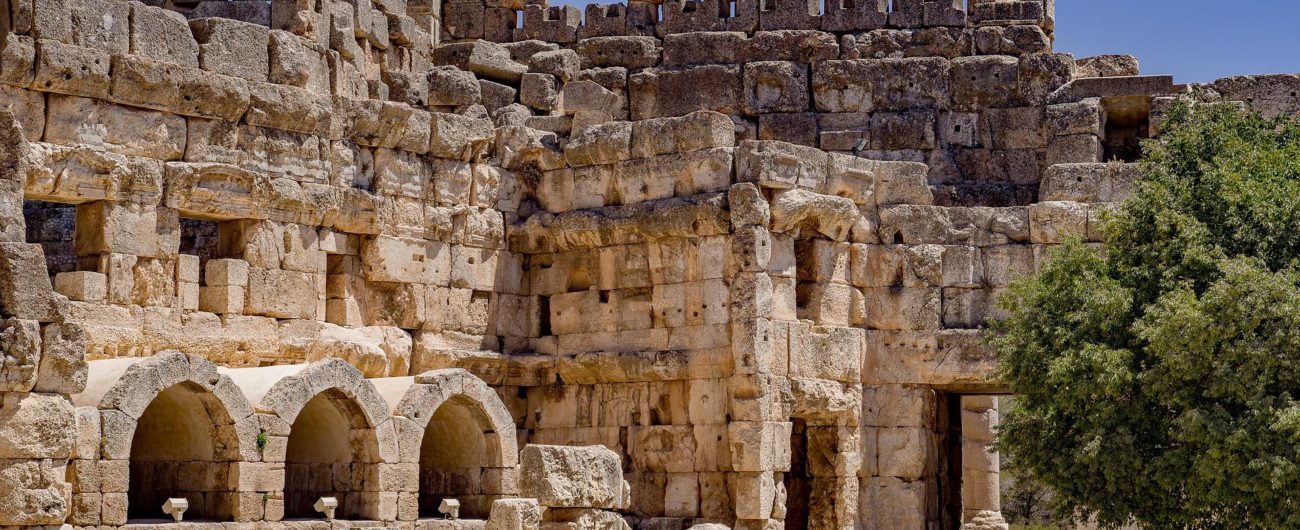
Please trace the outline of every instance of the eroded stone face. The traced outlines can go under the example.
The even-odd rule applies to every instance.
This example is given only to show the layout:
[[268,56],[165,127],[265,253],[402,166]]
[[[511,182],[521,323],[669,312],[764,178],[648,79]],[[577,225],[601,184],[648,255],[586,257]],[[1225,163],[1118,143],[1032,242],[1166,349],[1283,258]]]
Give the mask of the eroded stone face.
[[521,450],[521,490],[525,496],[536,498],[541,505],[551,508],[581,508],[616,509],[624,507],[625,482],[622,477],[620,457],[609,449],[597,446],[576,447],[530,445]]

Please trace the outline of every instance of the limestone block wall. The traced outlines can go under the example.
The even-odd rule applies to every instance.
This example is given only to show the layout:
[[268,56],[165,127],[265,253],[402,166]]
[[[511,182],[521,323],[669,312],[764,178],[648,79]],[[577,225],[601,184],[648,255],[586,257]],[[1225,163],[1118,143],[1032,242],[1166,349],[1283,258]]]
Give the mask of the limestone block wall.
[[1128,194],[1138,141],[1159,132],[1161,111],[1180,93],[1228,97],[1276,116],[1300,112],[1300,77],[1284,75],[1232,78],[1202,86],[1174,85],[1168,76],[1140,76],[1131,57],[1075,58],[1051,52],[1052,2],[1006,1],[831,4],[673,2],[591,6],[584,24],[572,8],[458,1],[33,0],[0,11],[0,255],[0,526],[114,526],[156,515],[160,498],[178,492],[190,498],[195,518],[270,524],[310,514],[305,505],[327,492],[340,498],[340,517],[407,528],[430,527],[439,500],[454,495],[469,518],[537,522],[545,510],[518,498],[518,451],[524,444],[605,445],[618,456],[630,498],[598,507],[544,505],[549,523],[600,524],[615,510],[642,529],[718,522],[736,528],[914,528],[959,525],[967,508],[984,521],[996,520],[987,494],[962,504],[961,469],[977,469],[987,484],[996,470],[961,462],[962,432],[961,395],[1001,393],[978,333],[998,294],[1071,233],[1100,245],[1097,217]]
[[[1078,75],[1074,58],[1052,52],[1053,2],[996,1],[966,2],[862,2],[851,5],[786,2],[683,1],[588,5],[585,21],[574,6],[518,5],[474,1],[446,3],[442,21],[444,44],[435,55],[437,62],[457,65],[485,76],[484,105],[491,111],[517,101],[532,111],[509,110],[514,118],[559,132],[573,128],[561,115],[581,116],[585,110],[607,110],[616,120],[679,116],[701,109],[716,110],[734,118],[741,139],[773,139],[879,159],[925,162],[940,205],[1023,205],[1033,202],[1042,171],[1065,155],[1050,150],[1043,106],[1052,92]],[[1136,75],[1136,63],[1112,63],[1107,75]],[[577,67],[559,68],[557,48],[577,52],[566,60]],[[568,86],[573,80],[595,82],[606,91]]]
[[[56,3],[21,16],[6,36],[5,89],[26,141],[15,143],[25,206],[10,210],[9,226],[23,227],[17,214],[24,211],[32,226],[14,239],[42,244],[50,274],[73,319],[86,322],[89,358],[137,356],[168,348],[203,350],[209,358],[233,366],[294,362],[341,354],[316,339],[333,332],[328,344],[350,344],[352,360],[372,375],[407,375],[412,343],[397,328],[463,335],[461,343],[495,342],[486,326],[498,283],[520,282],[503,252],[504,218],[497,201],[509,201],[514,178],[480,162],[492,135],[490,122],[425,105],[425,97],[389,93],[389,83],[420,71],[431,47],[428,35],[397,38],[400,28],[332,42],[314,26],[275,30],[231,19],[203,18],[186,22],[177,12],[123,2]],[[442,319],[448,300],[480,300],[481,310],[456,319]],[[77,25],[105,8],[117,18],[91,29]],[[374,19],[408,20],[407,14],[380,6],[369,10]],[[364,51],[348,57],[314,39]]]
[[[486,296],[496,288],[496,259],[476,259],[503,246],[503,213],[495,209],[501,178],[478,164],[492,135],[490,122],[425,105],[424,97],[399,90],[403,77],[424,76],[432,38],[396,5],[365,6],[366,20],[392,20],[394,25],[345,26],[343,14],[314,11],[325,24],[277,24],[277,29],[237,20],[199,17],[189,21],[177,13],[137,2],[19,2],[3,9],[4,46],[0,69],[7,108],[3,194],[4,297],[6,372],[4,428],[13,444],[4,451],[3,525],[123,524],[128,518],[127,461],[114,448],[132,441],[118,424],[75,413],[66,396],[85,389],[87,359],[139,358],[175,347],[229,367],[294,363],[343,356],[370,376],[409,375],[412,332],[424,326],[426,286]],[[195,517],[262,519],[269,489],[226,485],[226,475],[248,455],[232,456],[229,436],[213,436],[224,447],[213,456],[189,455],[183,467],[141,460],[135,475],[157,477],[156,490],[184,491],[170,477],[211,476],[216,483],[193,483]],[[377,519],[395,517],[395,498],[378,501],[379,484],[367,484],[350,511]],[[485,333],[485,312],[438,331]],[[75,479],[92,471],[99,451],[116,479],[108,482]],[[423,240],[431,252],[409,253],[389,241]],[[231,419],[213,419],[213,429],[248,419],[231,413]],[[73,448],[75,429],[85,432],[86,446]],[[155,504],[142,496],[134,505]]]

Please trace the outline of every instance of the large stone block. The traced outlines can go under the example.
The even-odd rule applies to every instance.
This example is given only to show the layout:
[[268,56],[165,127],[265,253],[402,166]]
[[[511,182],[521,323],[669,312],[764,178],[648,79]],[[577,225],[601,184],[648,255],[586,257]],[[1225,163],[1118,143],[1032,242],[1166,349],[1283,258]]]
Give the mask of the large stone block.
[[[705,66],[679,68],[665,67],[649,69],[629,76],[628,88],[633,118],[638,120],[647,118],[681,116],[697,110],[711,110],[726,114],[737,114],[743,106],[741,69],[737,66],[709,65]],[[691,87],[688,91],[682,87]]]
[[778,487],[771,472],[758,472],[756,473],[737,473],[730,476],[734,492],[735,512],[735,517],[742,519],[760,520],[772,518],[774,503],[777,497]]
[[1015,81],[1018,77],[1018,69],[1019,61],[1013,57],[1001,56],[978,56],[974,57],[962,57],[952,60],[952,87],[954,106],[962,110],[975,110],[992,107],[1005,107],[1012,103],[1018,95]]
[[3,394],[3,405],[0,409],[0,459],[66,459],[71,455],[76,419],[72,404],[67,398],[57,395],[14,392]]
[[600,37],[585,39],[577,43],[576,50],[581,60],[581,68],[621,67],[631,69],[640,69],[655,66],[660,59],[659,41],[652,37],[622,36],[624,37]]
[[928,150],[936,148],[936,139],[935,128],[937,120],[936,112],[932,110],[912,110],[899,112],[877,112],[872,115],[870,125],[870,149],[885,151],[910,150]]
[[130,7],[130,53],[150,59],[195,68],[199,67],[199,46],[193,36],[185,16],[178,12],[157,7],[148,6],[138,2],[131,2]]
[[1039,199],[1043,201],[1073,201],[1085,203],[1112,203],[1123,202],[1129,194],[1133,183],[1138,176],[1138,167],[1133,164],[1092,164],[1059,164],[1048,168],[1044,175],[1040,190]]
[[864,289],[866,324],[868,328],[894,330],[932,330],[940,328],[942,307],[941,292],[938,288],[877,287]]
[[800,63],[777,61],[759,61],[745,64],[743,80],[744,84],[744,109],[746,113],[754,115],[783,112],[802,112],[808,109],[809,104],[808,81],[808,66]]
[[4,98],[0,104],[15,115],[17,122],[22,128],[24,137],[30,142],[36,142],[41,140],[44,134],[46,118],[46,108],[45,93],[0,83],[0,98]]
[[37,40],[35,76],[31,87],[44,91],[97,98],[104,98],[108,93],[110,81],[111,55],[103,50],[69,45],[47,40]]
[[133,55],[118,55],[113,57],[111,94],[113,100],[127,104],[172,112],[180,115],[213,117],[236,121],[248,110],[250,98],[246,81],[239,78],[214,74],[197,68],[162,62]]
[[314,93],[329,94],[331,90],[329,62],[327,58],[328,50],[320,44],[282,30],[272,30],[269,34],[268,65],[268,80],[273,83],[289,85],[304,88]]
[[812,84],[813,92],[818,109],[827,112],[869,112],[875,110],[907,110],[919,108],[945,108],[950,100],[949,62],[940,58],[905,58],[893,59],[832,60],[819,63],[814,68]]
[[446,113],[432,113],[430,153],[434,156],[456,160],[473,160],[478,158],[488,146],[494,137],[494,130],[491,121]]
[[[485,80],[477,80],[472,73],[450,66],[439,66],[432,69],[428,72],[429,105],[447,105],[451,106],[470,105],[479,102],[483,93],[481,83],[492,83],[492,85],[510,87]],[[514,103],[513,90],[511,96],[505,104]],[[489,110],[496,110],[490,107]]]
[[574,135],[565,148],[566,159],[573,167],[612,164],[631,158],[630,148],[633,131],[633,124],[629,122],[610,122],[592,126],[582,132]]
[[179,160],[186,150],[186,124],[183,117],[154,111],[116,105],[99,100],[70,96],[52,95],[49,101],[45,141],[68,146],[85,145],[100,147],[112,152],[130,156],[138,156],[164,160]]
[[774,141],[745,141],[738,149],[736,173],[738,181],[758,183],[761,187],[781,189],[788,188],[798,188],[815,191],[821,191],[826,182],[827,154],[819,149]]
[[500,499],[493,501],[489,517],[486,526],[486,530],[536,530],[540,527],[542,516],[542,509],[536,499]]
[[269,63],[269,29],[265,26],[224,18],[204,18],[190,21],[191,30],[199,45],[199,64],[204,70],[258,82],[268,81]]
[[500,82],[512,84],[518,83],[522,75],[528,71],[527,66],[513,60],[508,50],[498,44],[478,41],[472,44],[465,57],[465,68],[481,77]]
[[44,322],[54,321],[57,314],[55,293],[46,269],[46,264],[43,251],[39,245],[23,243],[0,243],[0,315]]
[[84,390],[88,380],[88,366],[86,362],[87,338],[85,330],[77,323],[66,322],[47,325],[43,332],[42,348],[40,365],[34,391],[67,394],[75,394]]
[[555,111],[562,110],[563,104],[560,80],[556,77],[548,74],[534,73],[527,73],[522,76],[520,83],[519,102],[525,105],[543,111]]
[[313,319],[317,317],[318,306],[323,306],[324,294],[323,275],[273,269],[251,268],[249,274],[249,284],[244,310],[250,314],[282,318]]
[[742,472],[787,471],[791,464],[791,449],[789,445],[792,424],[788,422],[733,422],[728,425],[728,439],[733,470]]
[[864,352],[863,331],[855,328],[830,326],[817,326],[804,322],[789,324],[789,370],[791,375],[846,382],[858,382]]
[[251,83],[249,87],[250,99],[250,109],[245,118],[246,122],[251,125],[309,134],[324,135],[330,130],[333,113],[333,105],[328,97],[298,87],[266,83]]
[[96,201],[77,206],[77,224],[81,229],[75,240],[75,249],[78,256],[92,256],[109,253],[154,257],[160,253],[156,231],[158,223],[157,208],[138,204],[110,201]]
[[[173,164],[168,166],[168,172],[189,172],[199,183],[210,179],[245,180],[249,186],[254,182],[271,184],[269,177],[288,177],[296,183],[280,182],[276,184],[292,186],[297,183],[328,183],[332,165],[329,142],[317,136],[268,128],[235,125],[224,121],[191,119],[188,124],[189,142],[186,158],[199,164]],[[256,200],[242,186],[225,195],[239,200],[230,202],[254,211],[270,212],[281,206],[294,210],[294,201]],[[276,199],[306,199],[291,187],[277,189],[271,193]],[[216,200],[209,207],[218,212],[231,209],[229,205]],[[178,204],[204,196],[197,194],[178,196]],[[225,215],[237,218],[260,217],[264,215]],[[262,157],[253,153],[268,153]],[[341,221],[354,220],[346,217]],[[216,164],[201,164],[209,161]]]
[[36,383],[41,353],[41,330],[37,321],[11,318],[0,322],[0,355],[6,369],[0,375],[0,391],[9,392],[29,392]]
[[749,43],[748,57],[755,60],[761,58],[768,61],[790,61],[805,64],[840,58],[840,44],[833,34],[818,31],[804,30],[781,30],[777,31],[756,31]]
[[1067,237],[1076,236],[1081,238],[1087,235],[1087,205],[1074,202],[1051,201],[1034,204],[1029,207],[1031,239],[1033,243],[1055,244],[1064,242]]
[[[34,525],[62,525],[68,516],[72,498],[72,486],[65,481],[66,466],[57,460],[20,460],[0,460],[0,520],[9,525],[21,526]],[[121,523],[126,522],[123,515]]]
[[524,496],[534,498],[543,506],[559,508],[589,508],[618,509],[626,506],[627,487],[623,479],[620,456],[604,446],[575,447],[534,445],[529,444],[520,453],[520,486]]
[[5,35],[4,49],[0,53],[0,82],[17,87],[30,87],[34,77],[34,68],[36,59],[35,42],[32,38],[14,34]]
[[[663,42],[663,65],[668,66],[684,66],[726,63],[740,63],[745,60],[749,51],[750,43],[748,36],[742,32],[691,32],[687,33],[665,35]],[[764,54],[763,58],[771,58]]]
[[865,481],[863,495],[866,505],[864,512],[875,516],[877,528],[917,529],[926,527],[926,519],[927,485],[925,481],[907,481],[893,477],[874,477]]
[[109,53],[125,53],[129,50],[130,20],[131,7],[125,0],[62,0],[49,3],[68,5],[72,39],[64,42],[71,44],[96,49]]

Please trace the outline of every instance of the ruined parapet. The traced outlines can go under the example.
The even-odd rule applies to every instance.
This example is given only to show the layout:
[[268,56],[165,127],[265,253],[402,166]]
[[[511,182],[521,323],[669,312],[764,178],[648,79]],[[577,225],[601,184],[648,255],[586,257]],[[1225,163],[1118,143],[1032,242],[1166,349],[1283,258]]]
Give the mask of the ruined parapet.
[[[868,158],[926,163],[931,168],[928,178],[941,205],[1022,206],[1033,201],[1044,162],[1053,146],[1045,126],[1042,105],[1054,91],[1079,76],[1073,57],[1051,53],[1048,10],[1039,2],[1002,2],[973,4],[977,18],[946,2],[895,3],[894,11],[868,14],[875,2],[828,3],[829,14],[812,16],[819,6],[799,2],[739,3],[690,1],[656,5],[665,17],[656,35],[640,24],[620,35],[613,30],[621,20],[631,28],[638,6],[589,5],[589,26],[573,26],[578,11],[565,7],[525,6],[524,27],[514,29],[515,42],[491,42],[491,36],[467,36],[436,51],[433,62],[479,73],[484,104],[497,125],[522,125],[556,134],[556,144],[608,121],[678,117],[704,109],[729,115],[739,139],[779,140]],[[455,9],[476,9],[472,4],[460,4]],[[1061,150],[1087,148],[1076,143]]]
[[[969,28],[982,34],[982,39],[995,41],[1007,34],[1007,28],[1035,27],[1049,38],[1054,28],[1054,5],[1052,1],[995,0],[971,2],[969,14],[964,2],[923,0],[847,2],[829,2],[824,5],[804,0],[670,0],[660,3],[633,0],[625,4],[588,5],[585,22],[578,8],[570,6],[550,6],[543,2],[519,4],[470,0],[447,3],[443,16],[444,34],[448,41],[482,39],[501,43],[536,39],[564,44],[581,38],[601,36],[667,35],[696,32],[734,31],[750,33],[771,30],[816,30],[843,33],[932,28]],[[1019,29],[1011,29],[1011,34],[1024,33]]]
[[[286,85],[319,94],[404,101],[422,106],[421,91],[422,80],[437,35],[428,8],[406,12],[406,2],[282,1],[207,0],[200,2],[161,2],[166,8],[119,0],[63,2],[37,2],[35,14],[23,11],[9,29],[5,78],[11,85],[35,84],[34,88],[87,97],[144,98],[123,102],[171,111],[173,106],[215,105],[216,101],[179,102],[150,100],[151,91],[173,91],[167,97],[178,98],[174,84],[187,78],[193,89],[217,84],[214,88],[189,95],[203,99],[222,98],[248,99],[246,83],[270,83]],[[147,60],[116,66],[116,70],[135,68],[133,83],[122,78],[110,91],[108,80],[115,54]],[[223,80],[195,80],[194,69],[235,78]],[[196,108],[226,116],[240,108]],[[42,49],[37,62],[35,48]]]

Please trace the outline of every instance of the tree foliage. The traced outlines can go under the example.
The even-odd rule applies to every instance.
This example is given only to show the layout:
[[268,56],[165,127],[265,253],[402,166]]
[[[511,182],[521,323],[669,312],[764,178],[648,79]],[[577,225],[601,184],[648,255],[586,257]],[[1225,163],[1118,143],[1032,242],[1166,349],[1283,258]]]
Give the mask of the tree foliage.
[[1001,374],[1018,398],[1018,406],[1004,418],[999,448],[1054,489],[1068,509],[1110,528],[1133,522],[1154,529],[1300,528],[1300,125],[1286,120],[1267,120],[1232,105],[1180,102],[1169,111],[1161,138],[1145,142],[1140,178],[1130,199],[1108,218],[1104,251],[1074,241],[1057,248],[1036,275],[1016,281],[999,303],[1010,317],[994,325],[990,339],[1001,361]]

